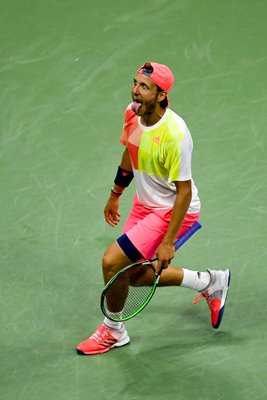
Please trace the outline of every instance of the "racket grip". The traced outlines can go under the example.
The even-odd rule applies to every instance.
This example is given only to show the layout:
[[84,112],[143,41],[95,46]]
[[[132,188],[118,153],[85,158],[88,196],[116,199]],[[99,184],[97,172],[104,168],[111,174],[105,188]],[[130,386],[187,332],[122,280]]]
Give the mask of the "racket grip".
[[177,239],[174,245],[175,249],[176,250],[177,250],[193,235],[196,231],[202,227],[202,226],[197,220],[181,237]]

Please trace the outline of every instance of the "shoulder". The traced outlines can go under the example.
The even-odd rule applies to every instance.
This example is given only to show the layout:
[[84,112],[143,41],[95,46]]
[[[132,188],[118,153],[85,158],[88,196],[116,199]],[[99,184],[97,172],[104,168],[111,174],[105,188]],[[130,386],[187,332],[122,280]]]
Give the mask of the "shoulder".
[[193,144],[191,134],[184,119],[170,109],[168,109],[167,121],[167,128],[165,134],[165,141],[169,143],[173,143],[174,146],[178,146],[182,151],[188,149],[192,152]]
[[137,117],[134,111],[132,110],[131,105],[133,103],[130,103],[126,108],[124,112],[124,121],[126,124],[132,122],[135,118],[137,121]]
[[125,141],[126,139],[124,138],[129,138],[130,135],[137,129],[138,125],[138,118],[135,113],[131,108],[131,103],[130,103],[125,110],[124,115],[124,123],[122,133],[122,137],[124,141],[123,145],[124,144],[126,143]]
[[172,121],[179,129],[182,133],[186,134],[189,130],[186,123],[183,118],[173,111],[174,110],[169,109],[168,110],[168,117],[169,121]]
[[167,113],[166,115],[165,122],[164,137],[167,142],[179,142],[184,139],[187,135],[188,130],[185,122],[180,116],[170,109],[167,109]]

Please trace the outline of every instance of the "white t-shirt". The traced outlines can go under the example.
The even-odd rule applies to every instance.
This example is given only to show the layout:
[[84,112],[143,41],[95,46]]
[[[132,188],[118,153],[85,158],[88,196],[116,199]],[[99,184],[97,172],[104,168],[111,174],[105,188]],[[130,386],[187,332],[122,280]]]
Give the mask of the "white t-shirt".
[[129,104],[125,112],[125,116],[124,125],[121,137],[121,141],[123,145],[127,146],[131,159],[138,197],[140,202],[146,207],[150,208],[165,209],[172,209],[176,196],[176,190],[175,181],[184,181],[191,180],[192,188],[192,197],[188,213],[199,213],[201,205],[197,189],[192,178],[191,163],[193,144],[192,138],[188,128],[183,119],[171,110],[167,108],[163,116],[155,125],[147,127],[142,125],[140,119],[134,112]]

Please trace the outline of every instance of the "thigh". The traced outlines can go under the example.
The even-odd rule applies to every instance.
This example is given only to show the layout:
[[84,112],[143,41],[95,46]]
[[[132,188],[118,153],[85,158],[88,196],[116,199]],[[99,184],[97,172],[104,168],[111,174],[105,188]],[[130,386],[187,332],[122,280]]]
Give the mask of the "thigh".
[[151,212],[140,220],[138,222],[125,232],[130,241],[141,254],[145,259],[150,259],[154,257],[157,248],[161,242],[167,230],[168,222],[156,214]]
[[135,195],[132,208],[123,228],[122,233],[123,234],[130,230],[133,227],[141,220],[151,213],[151,210],[148,209],[143,206],[139,201],[137,195]]
[[117,242],[113,242],[107,249],[104,254],[102,261],[103,274],[105,283],[107,283],[112,277],[115,274],[120,270],[128,265],[130,265],[132,262],[127,256]]
[[[157,249],[166,233],[169,223],[169,219],[163,218],[157,214],[151,212],[144,217],[131,227],[125,232],[127,236],[132,243],[135,247],[142,255],[146,259],[150,259],[154,257]],[[199,217],[200,213],[195,214],[187,214],[184,219],[181,227],[177,235],[177,238],[183,235],[193,224]]]
[[131,264],[131,261],[124,252],[118,244],[116,240],[108,247],[104,254],[103,259],[103,263],[107,265],[107,266],[111,266],[115,268],[117,270],[119,270],[124,267]]

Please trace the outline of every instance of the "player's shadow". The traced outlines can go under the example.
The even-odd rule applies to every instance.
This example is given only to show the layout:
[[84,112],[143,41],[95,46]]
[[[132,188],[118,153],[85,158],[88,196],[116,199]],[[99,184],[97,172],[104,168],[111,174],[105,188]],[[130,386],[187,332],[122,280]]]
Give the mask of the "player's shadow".
[[[184,328],[170,329],[162,327],[160,329],[152,330],[145,336],[141,334],[131,336],[132,342],[129,346],[114,352],[112,356],[118,358],[118,364],[122,357],[122,351],[127,362],[123,363],[122,373],[127,383],[121,389],[121,398],[152,399],[152,398],[168,400],[213,398],[210,392],[210,382],[216,382],[216,391],[224,394],[225,386],[229,388],[232,398],[239,399],[238,387],[231,375],[231,370],[227,368],[231,350],[224,351],[223,348],[230,346],[243,345],[249,339],[228,331],[220,331],[216,332],[205,330],[200,334],[200,330],[182,329]],[[221,377],[221,364],[223,364],[223,381]]]

